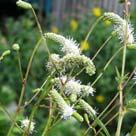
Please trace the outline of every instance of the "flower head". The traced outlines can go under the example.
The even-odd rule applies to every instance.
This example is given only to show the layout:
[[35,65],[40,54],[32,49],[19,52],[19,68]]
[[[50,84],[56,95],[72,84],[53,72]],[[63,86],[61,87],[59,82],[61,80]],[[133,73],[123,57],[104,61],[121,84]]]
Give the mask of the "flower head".
[[89,43],[86,41],[81,41],[81,46],[80,47],[81,51],[85,51],[89,49],[90,47]]
[[105,19],[110,21],[114,23],[114,28],[117,33],[118,37],[121,41],[121,42],[125,42],[124,41],[128,43],[126,44],[133,44],[135,39],[134,38],[134,30],[131,24],[124,19],[122,18],[118,15],[112,12],[107,12],[109,13],[104,13],[104,17]]
[[92,14],[97,17],[101,16],[101,12],[102,12],[100,8],[98,7],[94,7],[92,10]]
[[91,86],[87,85],[81,85],[81,94],[83,97],[88,96],[89,96],[91,93],[92,97],[95,91],[94,90]]
[[67,105],[67,107],[66,105],[62,111],[62,116],[60,116],[64,119],[67,119],[72,116],[72,115],[74,111],[75,110],[71,107]]
[[64,89],[65,87],[64,91],[66,95],[74,94],[79,95],[80,95],[81,91],[81,87],[80,82],[75,80],[76,79],[70,79],[72,80],[68,80],[66,83]]
[[26,118],[27,119],[25,119],[21,121],[21,127],[22,129],[27,130],[29,128],[29,132],[31,135],[35,127],[35,122],[31,122],[30,127],[30,129],[29,126],[30,120]]
[[51,30],[53,33],[58,33],[59,31],[58,27],[54,26],[53,27],[52,25]]
[[123,42],[126,40],[127,42],[127,44],[133,44],[134,42],[134,34],[133,36],[134,32],[134,31],[131,25],[132,24],[129,24],[125,22],[124,23],[124,24],[118,26],[116,25],[115,24],[114,28],[118,35],[120,40]]
[[30,3],[20,0],[19,0],[16,2],[17,6],[18,6],[25,9],[32,9],[32,7]]
[[74,40],[72,39],[74,38],[67,38],[66,40],[65,38],[64,45],[63,47],[62,45],[62,51],[66,54],[78,54],[76,55],[80,54],[79,44]]
[[51,54],[49,60],[49,62],[47,64],[47,68],[50,70],[54,69],[54,64],[57,68],[58,70],[60,65],[59,62],[60,64],[60,58],[58,54]]
[[12,45],[13,50],[18,51],[20,50],[20,48],[19,44],[16,43]]
[[60,90],[62,88],[62,84],[63,86],[67,81],[67,76],[60,76],[62,77],[57,77],[53,79],[53,80],[55,87],[59,88]]
[[65,66],[65,70],[70,69],[74,67],[74,68],[78,68],[83,69],[83,67],[86,71],[86,73],[90,75],[90,76],[94,74],[95,72],[95,67],[92,61],[92,60],[87,57],[83,55],[69,54],[63,57],[61,62],[62,64],[61,65]]
[[78,22],[74,19],[72,19],[70,23],[70,26],[73,31],[75,31],[78,27]]
[[72,113],[73,115],[74,109],[68,105],[60,94],[54,89],[50,91],[50,94],[53,100],[55,101],[59,108],[61,115],[62,118],[65,119],[69,119],[67,118],[71,117]]
[[63,36],[53,33],[46,33],[44,36],[47,38],[54,40],[56,42],[60,43],[62,46],[62,51],[66,54],[77,54],[77,55],[81,53],[81,52],[78,46],[80,45],[76,42],[76,41],[71,38],[66,38]]
[[105,99],[106,98],[102,95],[97,95],[96,97],[96,101],[99,103],[103,103]]

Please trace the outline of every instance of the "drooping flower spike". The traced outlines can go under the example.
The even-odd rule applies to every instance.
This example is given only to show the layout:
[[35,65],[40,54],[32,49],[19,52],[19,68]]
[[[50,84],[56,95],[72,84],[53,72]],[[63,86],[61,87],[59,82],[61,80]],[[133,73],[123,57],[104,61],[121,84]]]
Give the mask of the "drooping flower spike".
[[88,115],[92,117],[94,119],[95,116],[96,118],[96,111],[86,102],[82,99],[79,101],[79,105],[80,105],[82,109],[86,111],[87,114],[88,112]]
[[62,46],[62,52],[64,52],[66,54],[76,54],[77,55],[81,53],[80,48],[79,50],[79,45],[76,41],[71,38],[66,38],[63,36],[58,34],[52,33],[45,33],[44,36],[49,39],[54,40],[56,42],[60,43]]
[[118,37],[121,41],[122,42],[126,42],[128,44],[133,44],[135,42],[134,35],[134,30],[130,22],[129,22],[122,18],[118,15],[112,12],[106,12],[105,14],[104,12],[104,17],[105,19],[110,21],[114,23],[114,28],[117,33]]
[[55,101],[59,108],[61,115],[61,116],[63,119],[67,119],[71,117],[71,116],[75,117],[78,121],[82,122],[83,120],[82,116],[76,112],[73,108],[73,107],[68,105],[60,94],[54,89],[50,91],[51,98]]

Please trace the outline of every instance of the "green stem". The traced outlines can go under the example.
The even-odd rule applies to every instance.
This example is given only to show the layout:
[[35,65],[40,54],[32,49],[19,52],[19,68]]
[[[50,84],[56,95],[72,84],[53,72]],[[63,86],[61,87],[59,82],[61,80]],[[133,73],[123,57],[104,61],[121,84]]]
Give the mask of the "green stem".
[[126,23],[125,34],[124,39],[125,37],[124,43],[123,56],[122,61],[122,65],[121,78],[122,78],[119,85],[119,103],[120,101],[119,114],[117,128],[115,136],[120,136],[121,134],[121,129],[122,125],[125,112],[124,112],[123,97],[123,88],[124,78],[125,72],[126,58],[126,52],[128,40],[128,31],[127,33],[128,29],[127,30],[128,26],[128,22],[127,24],[128,20],[128,0],[125,0],[125,13]]
[[42,134],[42,136],[48,136],[49,128],[51,126],[52,118],[53,111],[51,97],[50,99],[50,106],[49,113],[48,120],[45,126],[44,130]]
[[92,62],[94,60],[99,53],[104,47],[112,38],[114,36],[109,36],[107,39],[101,46],[92,58]]
[[43,35],[43,34],[41,26],[38,19],[36,14],[33,8],[32,7],[32,12],[35,18],[38,28],[38,29],[40,33],[42,37]]
[[28,64],[27,69],[24,80],[22,87],[21,94],[19,100],[18,106],[14,117],[14,121],[13,121],[11,126],[8,132],[7,136],[10,136],[13,128],[15,124],[17,116],[20,111],[20,109],[23,99],[25,92],[26,84],[28,76],[32,63],[34,56],[40,44],[41,40],[41,38],[37,43],[33,51]]
[[123,48],[122,47],[117,51],[116,51],[106,64],[103,69],[103,70],[94,81],[92,84],[93,87],[94,85],[102,76],[109,65],[113,60],[116,56]]
[[[107,126],[111,121],[117,117],[119,113],[116,113],[112,118],[105,123],[105,126]],[[97,136],[102,130],[102,128],[100,128],[97,132],[95,136]]]
[[[13,122],[14,120],[12,116],[10,114],[5,108],[6,107],[2,106],[1,102],[0,105],[0,107],[3,112],[7,115],[9,119]],[[15,122],[15,126],[22,132],[23,132],[22,128],[16,123]]]
[[123,114],[122,111],[118,111],[121,113],[119,113],[119,117],[118,121],[117,130],[115,136],[120,136],[121,134],[120,135],[121,131],[121,128],[124,116],[124,112]]
[[89,31],[86,36],[85,39],[85,41],[88,41],[88,39],[94,29],[99,22],[103,17],[103,16],[99,17],[95,22],[94,24],[93,22],[93,24],[89,30]]
[[23,80],[23,75],[21,62],[20,58],[20,54],[18,50],[17,52],[17,56],[19,69],[21,80],[22,82]]
[[[37,110],[40,103],[48,94],[48,92],[49,92],[51,87],[48,87],[52,85],[50,85],[50,81],[52,77],[54,74],[54,72],[52,72],[48,77],[41,87],[42,90],[43,88],[43,90],[41,94],[33,108],[31,113],[29,119],[30,120],[28,129],[24,132],[23,136],[27,136],[28,133],[30,128],[31,123]],[[46,88],[46,92],[44,89],[44,88]]]

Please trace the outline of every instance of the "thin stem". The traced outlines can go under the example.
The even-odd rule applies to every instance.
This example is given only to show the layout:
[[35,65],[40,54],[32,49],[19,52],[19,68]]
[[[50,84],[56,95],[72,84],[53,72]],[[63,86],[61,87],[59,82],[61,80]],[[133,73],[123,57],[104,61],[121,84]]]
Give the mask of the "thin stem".
[[84,41],[88,41],[88,39],[94,29],[99,22],[103,17],[104,16],[102,16],[98,18],[93,24],[89,30],[89,31],[86,36]]
[[[114,135],[119,136],[121,135],[121,129],[124,116],[125,112],[124,113],[123,98],[123,87],[122,85],[124,81],[125,70],[126,58],[126,52],[128,37],[127,27],[128,29],[127,19],[126,21],[125,35],[124,38],[125,38],[124,43],[123,55],[122,62],[122,66],[121,77],[122,79],[119,85],[119,103],[120,101],[119,114],[117,127],[116,134]],[[128,19],[128,0],[125,0],[125,18]]]
[[[117,93],[106,107],[100,114],[97,118],[100,119],[102,117],[103,120],[109,113],[104,114],[106,115],[103,114],[106,112],[116,99],[118,97],[119,93],[118,94]],[[96,120],[94,120],[90,126],[94,126]],[[87,134],[91,128],[91,127],[87,129],[85,133]],[[117,106],[118,105],[114,106],[115,107],[111,109],[110,112]],[[104,116],[103,116],[103,115],[104,115]]]
[[118,97],[119,93],[117,93],[114,97],[106,107],[101,113],[98,117],[99,118],[101,118],[108,109],[113,103],[116,99]]
[[107,113],[106,113],[102,116],[101,120],[103,120],[116,108],[118,108],[116,107],[120,105],[116,103],[115,105],[111,107],[112,108],[108,110]]
[[42,37],[43,35],[43,34],[41,26],[38,19],[36,14],[33,8],[32,7],[32,12],[35,18],[39,31],[41,35]]
[[22,87],[21,94],[19,100],[19,101],[16,112],[14,117],[14,121],[13,121],[11,126],[8,132],[7,136],[10,136],[13,128],[15,124],[17,116],[20,111],[20,109],[23,99],[25,92],[26,84],[28,76],[32,63],[34,56],[41,42],[41,38],[37,43],[33,51],[28,64],[27,69],[24,80]]
[[27,79],[28,79],[28,74],[29,74],[32,63],[34,56],[36,52],[39,47],[40,44],[42,40],[41,38],[37,43],[33,51],[28,64],[27,69],[24,80],[23,89],[22,87],[21,95],[19,101],[18,107],[20,107],[22,103],[25,91]]
[[[48,76],[47,80],[43,84],[41,87],[44,87],[46,85],[45,89],[46,88],[46,91],[44,90],[42,92],[35,105],[33,106],[31,114],[30,114],[29,120],[31,121],[29,122],[29,126],[27,130],[27,132],[29,132],[30,126],[36,112],[38,108],[38,106],[39,106],[40,102],[43,100],[43,98],[45,98],[48,95],[48,93],[51,88],[51,87],[48,88],[50,80],[51,80],[52,76],[54,75],[54,72],[51,73],[50,75]],[[25,131],[24,136],[27,136],[27,133]],[[43,86],[44,85],[44,86]]]
[[103,69],[103,70],[94,81],[92,84],[93,87],[94,85],[102,76],[109,65],[120,51],[124,48],[122,47],[117,51],[116,51],[106,64]]
[[[0,102],[0,106],[3,112],[8,116],[11,121],[14,121],[13,117],[12,117],[8,111],[3,107],[1,103]],[[15,126],[22,132],[23,132],[22,128],[16,123],[15,122]]]
[[43,131],[42,136],[48,136],[49,128],[51,126],[52,118],[53,110],[52,105],[52,101],[50,97],[50,106],[49,113],[48,120]]
[[[116,113],[112,118],[105,123],[105,126],[107,126],[111,121],[117,117],[119,113]],[[100,128],[96,134],[95,136],[96,136],[101,132],[102,128]]]
[[21,80],[22,82],[23,80],[23,75],[21,62],[20,58],[20,54],[18,50],[17,52],[17,56],[19,69]]
[[114,36],[109,36],[107,39],[101,46],[92,58],[92,62],[100,52],[104,47],[112,38]]

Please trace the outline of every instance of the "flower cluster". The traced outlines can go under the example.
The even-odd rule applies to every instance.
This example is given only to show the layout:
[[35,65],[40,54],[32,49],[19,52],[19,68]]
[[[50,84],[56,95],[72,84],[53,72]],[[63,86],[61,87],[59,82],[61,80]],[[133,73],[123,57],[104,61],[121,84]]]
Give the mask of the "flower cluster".
[[126,42],[128,44],[133,44],[135,42],[134,39],[134,30],[131,24],[132,23],[130,23],[126,20],[122,18],[118,15],[114,13],[110,12],[106,13],[104,13],[104,17],[105,19],[110,21],[114,23],[114,28],[117,33],[117,34],[119,38],[122,42]]
[[92,61],[92,60],[87,57],[83,55],[68,54],[66,55],[60,59],[56,54],[55,57],[56,58],[58,59],[53,59],[55,58],[53,57],[52,56],[51,54],[51,58],[53,58],[52,60],[50,61],[49,62],[47,65],[49,69],[49,70],[53,70],[54,68],[54,67],[51,63],[57,64],[56,65],[56,66],[60,71],[65,72],[70,70],[68,69],[73,69],[71,68],[82,70],[80,69],[85,69],[87,74],[91,75],[90,76],[94,74],[95,72],[95,67]]
[[[52,80],[53,85],[53,89],[50,91],[50,95],[54,102],[58,105],[61,116],[63,119],[67,119],[71,117],[72,116],[78,120],[83,122],[83,117],[77,112],[75,107],[76,105],[80,105],[83,110],[89,114],[91,113],[95,114],[95,110],[92,109],[94,108],[89,108],[88,109],[89,105],[87,102],[84,104],[82,101],[78,102],[80,99],[88,96],[91,95],[93,96],[94,90],[90,85],[83,85],[80,80],[76,80],[76,78],[74,74],[73,76],[73,71],[75,72],[79,71],[79,73],[84,70],[90,76],[92,76],[95,72],[95,67],[91,59],[81,54],[81,52],[79,48],[78,49],[79,44],[75,41],[72,39],[68,38],[68,39],[63,36],[57,34],[51,33],[48,33],[44,34],[45,38],[49,38],[62,45],[62,49],[61,50],[64,54],[64,56],[60,56],[59,54],[51,54],[49,58],[49,62],[48,62],[47,66],[50,71],[52,71],[56,70],[57,74],[59,71],[59,77],[55,77]],[[89,111],[89,112],[84,109],[84,107],[86,103],[86,109],[90,110]]]

